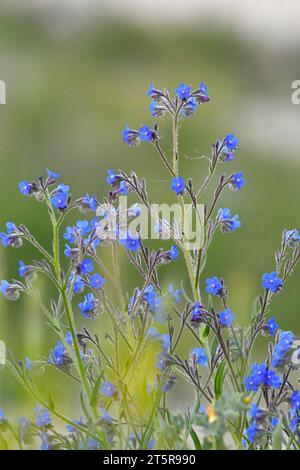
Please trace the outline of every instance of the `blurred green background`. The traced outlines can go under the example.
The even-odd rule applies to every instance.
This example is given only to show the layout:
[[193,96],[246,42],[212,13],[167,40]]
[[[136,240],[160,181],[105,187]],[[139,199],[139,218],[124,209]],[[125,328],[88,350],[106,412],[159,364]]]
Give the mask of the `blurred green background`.
[[[178,28],[176,24],[154,28],[111,16],[104,21],[92,18],[79,28],[58,33],[45,22],[45,16],[0,6],[0,78],[7,84],[7,104],[0,107],[0,154],[1,164],[0,213],[1,231],[8,219],[29,226],[44,245],[50,247],[51,233],[44,207],[31,199],[27,200],[19,194],[17,183],[24,179],[32,180],[49,168],[61,173],[63,182],[71,185],[74,198],[87,192],[102,197],[107,191],[105,176],[107,168],[133,170],[146,177],[153,202],[169,198],[169,179],[151,145],[131,149],[122,143],[121,132],[127,122],[134,128],[143,123],[152,123],[146,91],[153,80],[157,87],[166,87],[173,90],[182,80],[197,87],[201,80],[208,84],[211,103],[200,108],[193,119],[187,119],[181,124],[180,150],[182,157],[182,175],[193,178],[195,186],[199,186],[207,170],[207,161],[198,157],[209,154],[211,144],[229,132],[235,132],[241,139],[236,161],[220,169],[244,171],[247,185],[241,192],[225,194],[221,207],[230,207],[233,213],[239,213],[242,224],[242,229],[229,235],[217,234],[211,247],[205,277],[212,275],[223,276],[229,289],[231,307],[241,324],[248,324],[253,298],[260,293],[261,274],[274,268],[273,252],[279,246],[282,228],[299,228],[299,133],[295,121],[300,115],[300,108],[291,104],[291,82],[300,76],[299,51],[283,49],[276,52],[261,40],[259,46],[228,28],[221,28],[212,21],[206,25]],[[43,315],[34,302],[24,297],[14,304],[0,298],[0,336],[20,359],[28,356],[34,359],[47,354],[56,340],[47,329]],[[300,335],[299,312],[299,269],[273,304],[272,311],[282,328],[290,328]],[[33,404],[4,368],[0,373],[0,407],[12,415],[24,414]],[[20,250],[0,248],[0,272],[2,280],[16,277],[18,260],[30,261],[35,254],[27,245]],[[183,278],[182,266],[179,262],[162,270],[165,285],[172,281],[177,287]],[[122,269],[128,292],[140,281],[123,259]],[[172,147],[168,121],[159,121],[161,139],[168,153]],[[50,371],[47,375],[65,407],[71,408],[71,399],[65,405],[61,380],[52,381],[55,375]],[[36,286],[45,293],[47,286],[41,279]],[[178,407],[182,398],[178,392]],[[291,127],[285,132],[290,119]]]

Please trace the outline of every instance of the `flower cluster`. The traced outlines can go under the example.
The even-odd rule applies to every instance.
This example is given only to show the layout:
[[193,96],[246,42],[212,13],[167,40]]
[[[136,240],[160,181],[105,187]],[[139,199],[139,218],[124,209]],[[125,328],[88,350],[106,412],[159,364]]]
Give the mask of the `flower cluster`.
[[[3,247],[19,248],[25,241],[37,250],[39,258],[29,262],[20,260],[16,268],[20,280],[1,280],[0,291],[7,300],[17,300],[20,295],[32,295],[57,338],[44,357],[16,360],[10,352],[7,367],[38,404],[33,419],[22,417],[15,428],[0,408],[0,448],[3,433],[10,432],[20,448],[35,447],[37,437],[42,450],[63,449],[152,449],[221,448],[234,445],[238,448],[261,449],[282,448],[300,448],[300,394],[290,377],[299,366],[299,340],[291,331],[282,331],[273,313],[272,299],[281,291],[300,258],[299,248],[300,236],[297,229],[284,230],[280,248],[275,255],[275,267],[262,275],[262,292],[254,302],[249,328],[242,328],[238,322],[241,313],[231,305],[230,288],[221,276],[205,277],[208,255],[215,232],[230,233],[241,227],[238,213],[233,215],[230,208],[220,208],[220,199],[225,189],[234,190],[233,198],[245,185],[245,176],[239,171],[222,174],[210,199],[206,192],[219,165],[228,168],[236,156],[239,141],[235,134],[223,132],[225,136],[212,145],[207,174],[202,181],[182,176],[178,135],[181,122],[210,100],[206,86],[202,81],[196,89],[181,82],[172,93],[151,84],[147,94],[151,99],[150,110],[153,118],[168,117],[172,120],[173,153],[165,152],[157,124],[140,126],[137,130],[125,127],[123,141],[131,147],[149,141],[166,169],[170,195],[181,209],[181,220],[155,220],[155,228],[161,240],[168,231],[169,246],[157,248],[141,236],[138,220],[144,207],[152,217],[150,199],[144,178],[111,169],[107,170],[106,183],[110,186],[103,198],[87,193],[78,199],[73,199],[70,186],[58,182],[60,175],[51,170],[35,181],[24,180],[18,184],[21,194],[45,204],[52,227],[53,238],[50,251],[40,243],[26,226],[8,222],[0,236]],[[67,377],[65,395],[71,380],[79,387],[82,412],[69,419],[51,398],[41,397],[36,380],[48,368]],[[197,206],[203,200],[206,204],[203,223],[203,244],[186,249],[187,236],[184,221],[184,206],[187,201],[198,218]],[[176,385],[178,375],[195,394],[194,407],[187,403],[178,413],[169,405],[169,391]],[[253,361],[253,348],[260,335],[269,337],[268,355],[262,364]],[[45,274],[52,286],[53,297],[47,302],[37,294],[35,279],[41,273]],[[132,275],[123,280],[123,266],[127,258],[139,277]],[[121,209],[121,195],[136,198],[131,208]],[[122,219],[124,214],[138,226],[136,231],[130,230]],[[77,210],[82,214],[71,223],[67,216]],[[170,283],[171,267],[180,279],[174,284]],[[67,431],[57,428],[56,420],[64,422]]]

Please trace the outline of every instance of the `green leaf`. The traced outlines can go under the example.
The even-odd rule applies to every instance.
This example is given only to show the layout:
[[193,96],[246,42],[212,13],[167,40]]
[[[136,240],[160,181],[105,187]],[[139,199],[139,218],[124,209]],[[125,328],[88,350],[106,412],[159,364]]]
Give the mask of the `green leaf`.
[[214,390],[216,398],[217,399],[221,396],[224,382],[227,370],[227,366],[225,361],[222,361],[222,362],[218,368],[215,378],[214,383]]
[[199,439],[194,429],[192,428],[191,427],[190,434],[191,436],[196,450],[201,450],[203,449]]
[[273,435],[273,449],[276,450],[281,450],[282,448],[283,436],[283,432],[282,419],[280,418],[277,425]]
[[217,337],[215,336],[212,342],[211,349],[211,356],[214,356],[216,353],[217,349],[219,345],[219,342]]

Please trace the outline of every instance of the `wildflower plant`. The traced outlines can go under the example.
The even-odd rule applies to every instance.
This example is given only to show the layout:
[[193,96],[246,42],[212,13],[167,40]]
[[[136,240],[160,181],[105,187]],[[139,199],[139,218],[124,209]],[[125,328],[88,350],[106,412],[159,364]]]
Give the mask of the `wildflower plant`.
[[[181,121],[192,116],[209,102],[208,88],[202,82],[195,90],[181,82],[172,97],[167,89],[158,89],[152,84],[147,94],[151,100],[150,111],[154,118],[166,117],[172,121],[173,152],[171,156],[167,155],[160,140],[158,124],[143,125],[138,129],[126,127],[123,133],[123,141],[131,147],[150,143],[161,160],[170,182],[170,192],[182,210],[179,226],[168,225],[171,240],[163,241],[160,249],[151,249],[138,231],[132,232],[121,224],[119,199],[131,192],[136,202],[126,211],[132,221],[140,215],[142,205],[153,215],[145,179],[131,173],[109,169],[107,175],[108,192],[102,200],[88,194],[76,199],[72,196],[70,187],[62,183],[58,174],[48,169],[45,177],[19,183],[20,192],[26,197],[34,198],[46,207],[52,228],[52,250],[48,251],[25,225],[9,222],[0,236],[4,247],[20,248],[24,242],[34,246],[39,258],[26,265],[21,259],[18,266],[19,280],[1,281],[0,291],[9,301],[16,301],[22,295],[32,295],[58,339],[45,358],[16,360],[12,352],[8,352],[7,367],[36,403],[32,416],[20,418],[19,425],[13,425],[7,413],[0,409],[0,445],[6,449],[10,432],[20,448],[65,449],[290,449],[300,448],[300,393],[294,387],[291,375],[297,375],[299,364],[299,341],[292,332],[281,330],[272,312],[272,301],[284,288],[287,280],[299,260],[299,234],[296,229],[283,231],[280,248],[275,254],[275,264],[261,278],[261,293],[254,302],[248,328],[240,328],[231,307],[225,280],[205,270],[209,248],[217,229],[226,235],[241,228],[239,217],[219,204],[224,190],[240,191],[245,183],[243,173],[230,173],[230,164],[238,152],[239,139],[231,132],[213,144],[208,159],[208,171],[202,182],[186,179],[181,172],[181,161],[178,141]],[[70,380],[77,386],[81,411],[66,417],[51,396],[51,391],[42,392],[36,380],[35,368],[52,367],[66,376],[66,391]],[[195,209],[205,201],[203,244],[190,249],[185,247],[184,206],[187,201]],[[175,288],[170,278],[166,290],[159,281],[163,264],[177,263],[180,256],[186,266],[186,280]],[[169,396],[180,376],[194,392],[194,403],[189,403],[180,411],[174,411]],[[125,292],[119,265],[122,251],[140,275],[140,283],[131,293]],[[47,302],[40,296],[35,286],[35,277],[44,274],[56,290],[56,295]],[[261,335],[268,336],[269,343],[264,362],[255,362],[252,355],[255,342]],[[212,183],[218,166],[225,170],[217,182],[211,201],[207,202],[206,190]],[[179,352],[185,333],[189,338],[189,353]],[[73,210],[82,213],[75,224],[68,223],[68,216]],[[105,250],[112,252],[110,265],[103,255]],[[158,221],[158,232],[163,234],[165,221]],[[110,226],[111,215],[117,216],[117,224]]]

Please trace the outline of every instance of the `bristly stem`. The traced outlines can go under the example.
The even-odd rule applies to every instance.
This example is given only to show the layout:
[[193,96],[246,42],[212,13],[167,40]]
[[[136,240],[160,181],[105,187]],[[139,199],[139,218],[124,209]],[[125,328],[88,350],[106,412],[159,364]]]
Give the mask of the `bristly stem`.
[[[54,266],[58,281],[67,318],[68,324],[71,334],[77,363],[77,367],[87,396],[90,403],[92,397],[89,385],[87,379],[84,365],[83,364],[80,352],[76,331],[75,323],[71,305],[67,295],[67,284],[63,282],[61,275],[60,257],[59,248],[59,228],[61,219],[57,220],[47,191],[46,192],[46,199],[53,230],[53,252]],[[96,418],[98,417],[98,411],[94,406],[93,411]]]

